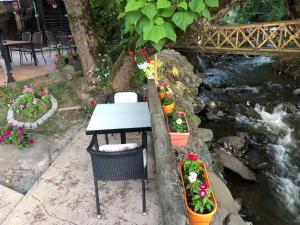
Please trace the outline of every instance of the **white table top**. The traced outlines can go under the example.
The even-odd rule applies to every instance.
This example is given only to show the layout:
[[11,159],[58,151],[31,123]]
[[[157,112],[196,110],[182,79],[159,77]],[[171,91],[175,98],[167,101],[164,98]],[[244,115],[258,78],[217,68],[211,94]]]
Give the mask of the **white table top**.
[[86,130],[86,134],[90,135],[95,134],[101,134],[117,132],[123,131],[125,132],[144,131],[151,130],[151,124],[149,107],[147,102],[140,102],[136,103],[129,103],[107,104],[97,104],[93,114]]

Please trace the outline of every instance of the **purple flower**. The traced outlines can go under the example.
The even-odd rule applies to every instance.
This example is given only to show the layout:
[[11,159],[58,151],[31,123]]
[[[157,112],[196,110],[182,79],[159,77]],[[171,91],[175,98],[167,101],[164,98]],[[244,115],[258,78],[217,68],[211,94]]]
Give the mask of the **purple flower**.
[[20,139],[18,140],[22,139],[22,135],[20,134],[18,134],[17,137],[17,139]]
[[0,136],[0,141],[1,143],[4,139],[4,137],[2,136]]
[[23,109],[27,109],[28,107],[26,103],[19,106],[21,107],[19,108]]
[[33,139],[29,139],[28,141],[30,145],[34,144],[34,140]]
[[13,99],[10,101],[12,105],[15,105],[17,103],[16,99]]

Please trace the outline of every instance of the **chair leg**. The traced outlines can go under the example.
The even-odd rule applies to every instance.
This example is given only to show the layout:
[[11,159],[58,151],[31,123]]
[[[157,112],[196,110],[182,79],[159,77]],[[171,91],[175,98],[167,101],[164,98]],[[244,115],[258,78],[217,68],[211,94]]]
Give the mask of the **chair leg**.
[[145,180],[143,177],[142,182],[142,195],[143,209],[143,215],[146,215],[146,202],[145,187]]
[[126,136],[125,132],[121,132],[120,137],[121,135],[121,144],[125,144],[126,142]]
[[42,50],[41,49],[42,56],[44,60],[45,64],[47,63]]
[[97,216],[99,219],[101,214],[100,211],[100,203],[99,196],[98,183],[96,179],[94,179],[95,189],[96,204],[97,212]]

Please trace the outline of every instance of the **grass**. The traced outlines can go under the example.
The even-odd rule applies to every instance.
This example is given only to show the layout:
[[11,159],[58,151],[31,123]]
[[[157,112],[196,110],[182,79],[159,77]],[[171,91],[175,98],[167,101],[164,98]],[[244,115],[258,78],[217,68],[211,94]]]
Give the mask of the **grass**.
[[[80,90],[81,86],[83,82],[81,79],[69,81],[60,82],[56,83],[50,82],[46,79],[39,79],[40,85],[46,86],[49,90],[52,95],[56,98],[58,102],[59,108],[70,107],[74,106],[83,105],[83,103],[77,91]],[[42,134],[58,138],[70,128],[70,127],[83,121],[85,117],[85,113],[82,111],[71,111],[65,112],[56,113],[47,121],[43,125],[32,131],[34,133]],[[7,112],[10,106],[9,105],[10,100],[16,98],[22,93],[22,89],[24,85],[30,85],[34,81],[27,81],[25,82],[19,82],[14,84],[7,87],[0,87],[0,127],[4,127],[7,123],[6,118]]]

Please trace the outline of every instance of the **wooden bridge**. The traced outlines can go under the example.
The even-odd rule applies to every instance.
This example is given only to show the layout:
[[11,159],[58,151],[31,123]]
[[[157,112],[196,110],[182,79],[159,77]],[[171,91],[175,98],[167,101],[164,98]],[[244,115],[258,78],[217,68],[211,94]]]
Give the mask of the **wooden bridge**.
[[196,38],[197,40],[193,46],[186,47],[180,46],[176,46],[176,49],[184,51],[194,51],[206,53],[233,54],[258,55],[267,55],[296,54],[300,54],[300,20],[293,20],[289,21],[285,21],[266,23],[260,23],[229,26],[220,26],[206,30],[200,31]]

